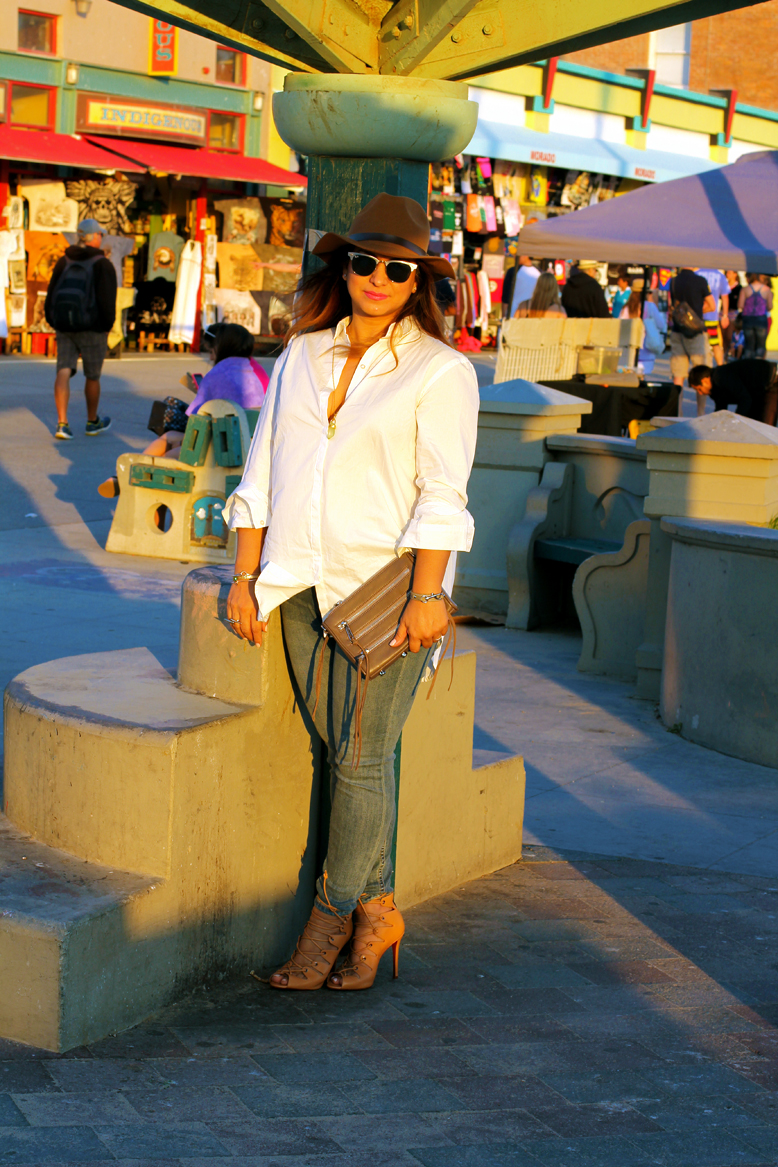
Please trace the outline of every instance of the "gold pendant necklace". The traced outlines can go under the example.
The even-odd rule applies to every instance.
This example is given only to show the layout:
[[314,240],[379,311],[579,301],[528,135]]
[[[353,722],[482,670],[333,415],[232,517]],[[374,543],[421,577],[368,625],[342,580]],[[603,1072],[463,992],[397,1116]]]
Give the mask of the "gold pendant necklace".
[[327,438],[328,440],[332,439],[336,431],[336,417],[334,416],[328,421]]

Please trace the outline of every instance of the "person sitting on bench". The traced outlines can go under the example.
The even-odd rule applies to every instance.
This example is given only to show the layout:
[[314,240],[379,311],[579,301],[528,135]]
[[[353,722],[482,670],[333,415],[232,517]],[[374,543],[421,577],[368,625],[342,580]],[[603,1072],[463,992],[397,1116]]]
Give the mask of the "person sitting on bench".
[[688,376],[689,386],[698,393],[711,396],[717,410],[724,410],[734,405],[738,414],[775,426],[778,409],[778,371],[774,362],[764,359],[750,358],[729,363],[713,369],[704,365],[692,367]]
[[[252,357],[254,340],[252,334],[241,325],[229,323],[214,326],[213,355],[213,367],[200,381],[195,398],[186,409],[186,416],[196,414],[201,406],[210,400],[223,399],[233,401],[244,409],[260,409],[264,400],[269,380],[268,374]],[[176,429],[166,431],[150,443],[142,452],[153,457],[177,458],[184,439],[184,431]],[[113,475],[98,486],[98,493],[105,498],[116,498],[119,493],[118,479]]]

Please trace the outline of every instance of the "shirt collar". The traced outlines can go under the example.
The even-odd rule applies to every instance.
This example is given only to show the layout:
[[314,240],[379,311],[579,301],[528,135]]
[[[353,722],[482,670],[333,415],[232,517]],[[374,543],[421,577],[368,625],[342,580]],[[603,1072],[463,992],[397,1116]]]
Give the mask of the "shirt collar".
[[[415,338],[420,330],[414,318],[407,316],[395,323],[388,333],[376,343],[388,346],[392,337],[396,343]],[[335,329],[334,338],[336,342],[350,343],[346,330],[351,321],[351,317],[344,317],[338,323]]]

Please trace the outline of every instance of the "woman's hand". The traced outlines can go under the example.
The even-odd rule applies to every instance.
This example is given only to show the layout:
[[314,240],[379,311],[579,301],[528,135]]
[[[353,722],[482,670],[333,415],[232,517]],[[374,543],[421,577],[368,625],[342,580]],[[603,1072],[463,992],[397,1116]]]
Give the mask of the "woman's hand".
[[253,583],[249,581],[243,581],[239,583],[233,583],[227,598],[227,620],[239,622],[230,624],[232,631],[241,638],[258,646],[262,644],[263,633],[267,630],[267,622],[258,620],[258,606],[255,596]]
[[401,645],[407,638],[410,651],[416,653],[421,647],[430,648],[446,634],[448,627],[448,614],[444,600],[432,601],[425,603],[411,599],[405,607],[394,639],[390,642],[391,646]]

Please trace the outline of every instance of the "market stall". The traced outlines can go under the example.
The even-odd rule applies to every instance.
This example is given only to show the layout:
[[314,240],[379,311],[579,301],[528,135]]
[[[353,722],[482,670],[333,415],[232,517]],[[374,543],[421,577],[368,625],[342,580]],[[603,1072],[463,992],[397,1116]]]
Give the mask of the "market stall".
[[117,354],[123,345],[147,351],[155,348],[180,350],[196,344],[203,323],[236,320],[248,327],[260,345],[276,345],[288,324],[292,296],[300,271],[305,220],[304,177],[255,158],[189,146],[134,139],[110,133],[73,135],[19,130],[0,125],[0,340],[3,350],[54,356],[56,342],[42,312],[52,270],[84,218],[95,218],[105,229],[103,248],[117,270],[117,320],[108,345]]

